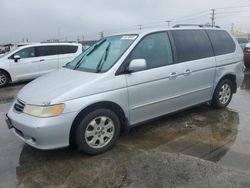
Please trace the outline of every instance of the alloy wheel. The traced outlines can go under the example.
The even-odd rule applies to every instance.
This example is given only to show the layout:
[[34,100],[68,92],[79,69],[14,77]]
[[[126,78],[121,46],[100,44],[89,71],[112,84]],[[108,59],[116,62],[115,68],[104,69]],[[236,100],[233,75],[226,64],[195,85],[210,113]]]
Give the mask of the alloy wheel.
[[0,74],[0,86],[2,86],[6,84],[7,80],[7,78],[5,74],[1,73]]
[[115,128],[114,123],[109,117],[105,116],[99,116],[92,120],[88,125],[85,132],[85,138],[86,142],[90,147],[95,148],[102,148],[108,144],[112,139],[114,135]]
[[219,92],[219,100],[221,104],[225,104],[230,100],[231,94],[231,88],[229,84],[225,83],[226,84],[223,84]]

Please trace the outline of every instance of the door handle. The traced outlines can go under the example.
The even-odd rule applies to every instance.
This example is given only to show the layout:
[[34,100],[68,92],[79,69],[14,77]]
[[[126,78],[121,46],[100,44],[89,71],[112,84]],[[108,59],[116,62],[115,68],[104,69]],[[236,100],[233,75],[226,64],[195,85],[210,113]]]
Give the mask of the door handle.
[[176,72],[172,72],[169,76],[169,80],[170,78],[171,80],[176,78],[178,76]]
[[185,76],[187,76],[191,74],[191,70],[190,69],[186,69],[183,74]]
[[45,61],[44,59],[40,59],[40,62]]

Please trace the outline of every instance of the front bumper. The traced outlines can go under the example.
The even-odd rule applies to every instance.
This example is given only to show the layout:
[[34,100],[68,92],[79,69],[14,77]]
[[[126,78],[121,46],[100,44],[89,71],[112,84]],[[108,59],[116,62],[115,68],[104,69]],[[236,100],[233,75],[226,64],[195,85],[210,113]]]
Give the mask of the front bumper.
[[49,118],[40,118],[31,116],[24,113],[17,112],[12,106],[7,115],[7,123],[9,128],[13,130],[16,135],[26,143],[38,149],[42,149],[44,150],[61,148],[69,146],[70,129],[73,121],[76,116],[76,113],[71,113],[61,114],[60,116]]

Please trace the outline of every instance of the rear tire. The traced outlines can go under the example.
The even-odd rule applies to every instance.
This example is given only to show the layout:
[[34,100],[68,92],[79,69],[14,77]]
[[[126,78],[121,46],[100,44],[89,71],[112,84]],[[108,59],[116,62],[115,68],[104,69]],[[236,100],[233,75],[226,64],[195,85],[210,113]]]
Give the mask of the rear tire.
[[225,108],[231,101],[233,93],[233,86],[232,81],[228,79],[223,79],[225,80],[220,81],[216,88],[213,96],[212,103],[211,103],[214,108]]
[[9,83],[10,79],[9,75],[7,75],[9,74],[4,71],[0,70],[0,88],[3,87],[4,87]]
[[76,128],[75,135],[75,142],[77,147],[79,151],[87,153],[92,155],[99,154],[105,152],[109,150],[114,146],[115,142],[119,137],[120,133],[120,122],[118,116],[112,111],[108,109],[98,109],[91,112],[84,117],[82,119],[79,124]]

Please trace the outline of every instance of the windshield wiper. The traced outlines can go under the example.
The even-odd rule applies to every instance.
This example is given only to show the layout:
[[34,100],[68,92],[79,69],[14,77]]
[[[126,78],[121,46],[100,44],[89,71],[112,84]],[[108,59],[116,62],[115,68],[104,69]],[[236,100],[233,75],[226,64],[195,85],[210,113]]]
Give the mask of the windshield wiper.
[[96,70],[97,73],[101,72],[101,70],[103,66],[107,59],[109,50],[111,45],[111,42],[109,42],[107,47],[106,47],[105,51],[98,64]]
[[92,51],[90,51],[81,58],[76,65],[75,64],[74,70],[78,69],[85,61],[87,59],[83,59],[87,56],[88,56],[96,49],[107,40],[105,39],[104,39],[98,43],[95,45],[94,45],[93,49],[90,50]]
[[[83,58],[85,58],[86,55],[83,56],[78,62],[78,63],[75,65],[74,70],[78,69],[81,66],[81,64],[85,62],[85,59],[83,60]],[[82,60],[83,60],[83,61]]]
[[101,41],[95,45],[94,45],[93,49],[89,52],[88,52],[87,56],[88,56],[96,49],[108,39],[104,39]]

